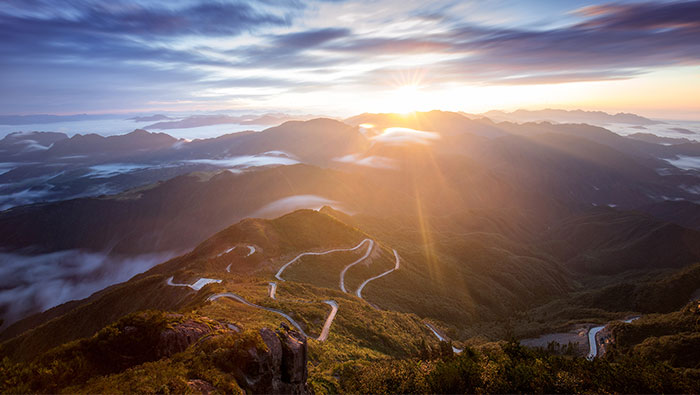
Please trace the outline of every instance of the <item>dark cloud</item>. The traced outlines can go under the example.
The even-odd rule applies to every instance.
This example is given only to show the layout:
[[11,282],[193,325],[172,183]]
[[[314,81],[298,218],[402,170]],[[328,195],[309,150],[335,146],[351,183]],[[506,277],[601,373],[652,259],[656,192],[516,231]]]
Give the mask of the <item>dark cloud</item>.
[[351,30],[344,28],[328,28],[324,29],[317,29],[275,36],[273,39],[273,46],[282,49],[288,48],[303,49],[317,46],[342,37],[346,37],[351,34]]
[[652,2],[637,4],[609,4],[589,6],[578,10],[579,14],[593,18],[581,24],[580,27],[595,28],[609,30],[640,30],[674,28],[682,27],[700,29],[700,2],[694,1],[686,1],[677,3],[661,2]]
[[601,8],[591,20],[570,27],[541,31],[505,30],[488,29],[480,33],[470,28],[460,35],[467,39],[457,44],[457,48],[469,51],[470,55],[454,64],[466,69],[486,67],[500,69],[504,75],[523,75],[549,73],[556,75],[569,74],[573,81],[579,80],[576,75],[589,76],[597,74],[603,79],[636,75],[640,71],[655,67],[680,64],[697,64],[700,60],[700,22],[690,23],[683,13],[695,11],[695,15],[700,15],[700,2],[688,2],[680,4],[634,4]]
[[213,36],[234,35],[268,25],[288,25],[290,21],[289,17],[260,11],[248,2],[211,2],[193,3],[183,7],[173,8],[160,7],[136,2],[113,2],[69,1],[60,3],[35,2],[43,5],[37,8],[43,12],[29,14],[23,13],[7,14],[3,16],[0,25],[6,33],[13,29],[24,31],[43,31],[46,39],[52,39],[54,35],[97,34],[104,37],[109,34],[145,36],[209,35]]
[[336,57],[309,55],[307,51],[315,49],[324,49],[325,44],[350,37],[351,30],[343,28],[325,28],[308,30],[280,35],[268,36],[266,42],[259,45],[238,47],[225,52],[236,60],[231,63],[231,67],[247,68],[297,69],[301,68],[308,69],[321,68],[340,65],[344,61]]

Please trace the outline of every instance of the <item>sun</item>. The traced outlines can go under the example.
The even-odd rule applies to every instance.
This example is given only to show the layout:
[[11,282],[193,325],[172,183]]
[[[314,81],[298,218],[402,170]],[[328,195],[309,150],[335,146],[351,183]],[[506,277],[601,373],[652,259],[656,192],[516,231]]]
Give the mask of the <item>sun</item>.
[[405,114],[417,111],[424,107],[424,98],[419,85],[415,84],[411,84],[407,85],[403,85],[394,90],[391,94],[389,106],[393,112]]

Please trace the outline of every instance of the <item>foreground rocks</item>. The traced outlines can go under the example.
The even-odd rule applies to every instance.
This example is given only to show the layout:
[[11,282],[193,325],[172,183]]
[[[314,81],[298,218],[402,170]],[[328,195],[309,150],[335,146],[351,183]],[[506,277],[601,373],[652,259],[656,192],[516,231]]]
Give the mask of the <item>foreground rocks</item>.
[[306,382],[308,374],[307,367],[307,356],[308,350],[307,339],[298,332],[289,328],[286,324],[282,324],[278,330],[274,331],[268,328],[260,329],[260,336],[266,346],[267,350],[256,347],[250,347],[244,352],[237,355],[238,361],[234,361],[236,368],[234,373],[240,386],[253,393],[265,393],[304,394],[309,392]]
[[192,344],[204,336],[210,334],[214,331],[214,327],[205,323],[192,320],[187,320],[163,331],[160,334],[156,348],[157,356],[158,359],[170,356],[183,351]]

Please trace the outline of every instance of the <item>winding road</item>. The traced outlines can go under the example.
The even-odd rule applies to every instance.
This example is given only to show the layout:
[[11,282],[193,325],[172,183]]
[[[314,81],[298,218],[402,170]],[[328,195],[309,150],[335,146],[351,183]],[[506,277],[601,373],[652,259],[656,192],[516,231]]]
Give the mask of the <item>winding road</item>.
[[327,317],[320,335],[317,339],[319,341],[325,341],[329,335],[330,327],[337,313],[338,309],[338,303],[333,300],[329,300],[322,302],[331,306],[331,311]]
[[[212,295],[207,298],[208,301],[214,301],[223,297],[232,299],[249,306],[278,314],[286,319],[302,334],[306,337],[308,337],[299,324],[287,314],[279,310],[258,305],[250,302],[235,293],[228,292],[224,293],[220,293]],[[317,340],[321,342],[325,341],[329,335],[330,329],[338,310],[338,304],[333,300],[322,301],[331,306],[331,310],[326,319],[320,335]],[[275,293],[271,292],[271,296]],[[276,284],[271,282],[271,285]]]
[[[324,255],[336,252],[345,252],[359,250],[364,244],[368,244],[367,250],[363,256],[344,267],[340,274],[339,286],[342,291],[347,293],[345,286],[345,275],[350,268],[368,258],[373,250],[375,242],[367,238],[354,247],[350,248],[334,249],[321,252],[303,252],[282,266],[275,275],[278,280],[285,281],[281,276],[286,268],[305,256],[315,256]],[[207,301],[214,301],[220,298],[227,298],[232,299],[251,307],[268,311],[282,316],[302,334],[308,337],[299,324],[290,316],[282,311],[272,308],[261,306],[250,302],[233,292],[216,293],[208,297]],[[323,342],[328,338],[331,326],[340,308],[335,300],[326,300],[322,302],[331,307],[320,334],[317,340]],[[198,291],[209,283],[222,283],[220,279],[201,278],[193,284],[177,284],[173,282],[174,277],[169,277],[166,283],[171,286],[188,287]],[[362,282],[356,291],[357,297],[362,298],[361,292],[369,282],[387,275],[400,268],[400,259],[396,250],[392,250],[395,257],[395,267]],[[277,282],[271,281],[269,285],[269,297],[276,300]],[[430,323],[425,325],[441,340],[445,340]],[[248,245],[249,251],[246,258],[257,251],[254,246]],[[237,246],[234,246],[216,256],[222,256],[234,250]],[[453,351],[457,353],[463,351],[453,346]],[[226,272],[230,272],[231,264],[226,267]]]
[[276,293],[277,283],[275,282],[269,282],[269,297],[273,299],[276,299]]
[[220,257],[231,252],[237,248],[237,246],[234,246],[224,251],[217,255],[217,257]]
[[[440,341],[443,341],[448,342],[449,340],[442,336],[432,324],[426,323],[425,324]],[[454,353],[458,354],[462,352],[464,350],[454,347],[456,346],[452,346],[452,349]]]
[[[589,351],[587,358],[588,360],[592,360],[598,356],[598,343],[596,339],[596,335],[608,325],[607,323],[606,325],[594,327],[590,329],[588,333]],[[622,321],[626,323],[629,323],[641,317],[632,317],[632,318]]]
[[[256,248],[252,245],[248,245],[246,246],[249,250],[245,257],[248,257],[256,252]],[[231,252],[237,248],[239,246],[234,246],[217,255],[217,257],[220,257]],[[226,271],[230,273],[231,266],[232,264],[231,263],[226,267]]]
[[356,291],[356,295],[360,298],[362,298],[361,294],[362,290],[369,282],[377,279],[389,274],[390,273],[399,269],[400,265],[400,259],[396,250],[394,248],[393,251],[395,258],[395,266],[394,268],[387,271],[376,276],[370,278],[366,280],[358,287]]
[[[300,259],[305,256],[316,256],[323,255],[336,252],[341,252],[354,251],[360,248],[364,243],[369,242],[371,248],[374,242],[369,239],[364,239],[356,246],[352,248],[338,249],[334,249],[326,251],[320,252],[305,252],[300,254],[293,259],[282,266],[275,275],[276,278],[281,281],[285,281],[281,276],[283,272],[286,268]],[[342,278],[341,281],[342,284]]]
[[256,252],[256,248],[254,246],[250,245],[247,246],[247,247],[249,250],[248,254],[245,256],[247,257],[255,253]]
[[178,284],[173,282],[174,277],[172,275],[167,281],[167,285],[171,286],[180,287],[188,287],[194,290],[198,291],[206,285],[210,283],[220,283],[223,281],[218,279],[202,278],[198,279],[194,284]]
[[361,262],[367,258],[371,253],[373,249],[374,245],[374,241],[370,239],[366,239],[361,242],[369,241],[369,245],[365,254],[360,258],[353,262],[349,264],[341,271],[339,284],[340,288],[343,292],[347,293],[344,281],[345,275],[348,269],[353,266]]
[[596,357],[598,352],[597,347],[596,335],[606,326],[598,326],[590,329],[588,333],[589,351],[587,358],[588,360],[592,360]]
[[258,305],[249,302],[240,296],[236,294],[229,292],[224,293],[220,293],[212,295],[206,299],[209,301],[214,301],[218,299],[223,297],[233,299],[248,306],[272,312],[282,316],[286,319],[302,334],[307,337],[306,333],[303,330],[299,324],[292,318],[287,314],[279,310]]

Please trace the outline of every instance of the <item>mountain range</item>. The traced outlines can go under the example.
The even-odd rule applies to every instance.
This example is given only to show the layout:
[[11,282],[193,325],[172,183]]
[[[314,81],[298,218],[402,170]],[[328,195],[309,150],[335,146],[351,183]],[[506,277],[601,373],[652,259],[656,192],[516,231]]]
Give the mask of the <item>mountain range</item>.
[[[449,371],[503,392],[528,391],[511,375],[498,388],[487,374],[489,366],[478,361],[492,360],[502,372],[521,369],[571,391],[620,390],[603,379],[589,387],[584,377],[602,375],[605,369],[619,369],[620,380],[633,380],[623,361],[634,360],[654,384],[673,376],[667,391],[693,391],[694,366],[681,352],[698,353],[697,328],[686,322],[699,311],[688,302],[700,296],[700,170],[673,165],[683,158],[700,157],[700,143],[690,140],[673,142],[619,135],[597,125],[530,121],[556,115],[564,123],[583,116],[611,122],[650,126],[654,121],[629,114],[549,111],[536,114],[517,112],[509,119],[475,117],[453,112],[436,111],[406,114],[362,114],[342,121],[326,118],[287,122],[264,130],[189,141],[142,130],[119,136],[38,133],[12,134],[0,141],[0,154],[11,169],[0,175],[5,210],[0,211],[0,262],[7,275],[0,285],[0,311],[5,321],[0,334],[4,392],[103,392],[110,388],[131,391],[165,388],[175,391],[374,392],[373,382],[390,392],[448,392],[476,390],[463,380],[444,388]],[[575,346],[528,352],[517,341],[589,330],[600,323],[612,343],[601,340],[602,357],[589,363]],[[42,282],[42,275],[64,294],[39,304],[32,282]],[[670,365],[663,371],[647,359],[654,341]],[[550,376],[536,361],[561,367],[572,381]],[[396,372],[407,376],[406,387],[391,387]],[[674,319],[683,321],[682,332],[668,329]],[[627,387],[632,393],[658,387]],[[613,323],[640,316],[639,322]]]

